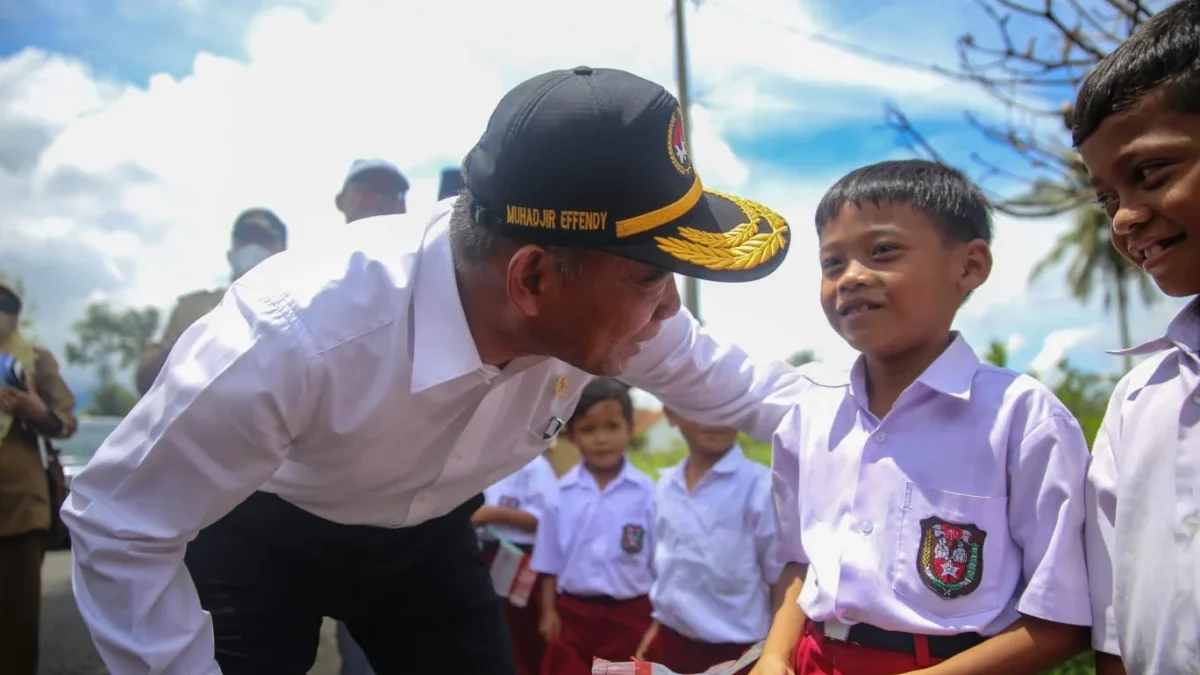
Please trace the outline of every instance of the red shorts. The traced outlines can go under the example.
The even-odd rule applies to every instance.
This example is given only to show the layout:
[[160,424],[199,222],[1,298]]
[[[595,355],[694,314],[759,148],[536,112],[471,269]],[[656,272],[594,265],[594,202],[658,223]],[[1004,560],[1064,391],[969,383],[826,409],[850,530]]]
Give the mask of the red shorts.
[[[717,664],[738,660],[753,644],[721,643],[717,644],[695,641],[662,624],[644,656],[645,660],[665,666],[678,673],[702,673]],[[752,664],[736,674],[744,675],[750,672]]]
[[914,636],[916,654],[889,651],[828,638],[812,621],[807,621],[796,652],[795,665],[796,675],[900,675],[944,661],[929,655],[928,644],[924,636]]
[[558,637],[547,644],[540,675],[591,675],[593,657],[612,661],[631,661],[651,623],[651,606],[647,596],[623,600],[604,598],[588,598],[563,594],[558,596],[556,605],[561,622],[561,631]]

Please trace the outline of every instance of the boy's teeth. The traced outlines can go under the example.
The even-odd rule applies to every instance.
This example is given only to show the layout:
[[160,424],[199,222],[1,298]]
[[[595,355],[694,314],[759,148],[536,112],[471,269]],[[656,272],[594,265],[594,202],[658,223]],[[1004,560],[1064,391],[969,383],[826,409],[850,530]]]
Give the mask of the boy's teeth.
[[1163,245],[1155,244],[1145,249],[1144,253],[1144,257],[1148,259],[1149,258],[1160,253],[1163,249]]

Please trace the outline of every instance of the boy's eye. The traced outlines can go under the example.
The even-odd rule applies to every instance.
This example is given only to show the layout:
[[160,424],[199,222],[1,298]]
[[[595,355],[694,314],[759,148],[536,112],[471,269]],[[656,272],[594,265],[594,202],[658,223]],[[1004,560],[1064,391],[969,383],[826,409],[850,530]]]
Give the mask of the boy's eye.
[[829,269],[834,267],[840,264],[840,260],[835,258],[827,258],[820,261],[821,269]]
[[1117,205],[1117,201],[1113,196],[1105,194],[1097,196],[1093,202],[1100,207],[1111,217],[1115,211]]
[[1162,170],[1166,168],[1166,164],[1161,162],[1142,165],[1135,169],[1134,174],[1136,181],[1141,184],[1152,182],[1157,178],[1161,178],[1163,174]]
[[892,252],[897,250],[895,246],[890,244],[879,244],[874,247],[873,254],[876,255],[881,255]]

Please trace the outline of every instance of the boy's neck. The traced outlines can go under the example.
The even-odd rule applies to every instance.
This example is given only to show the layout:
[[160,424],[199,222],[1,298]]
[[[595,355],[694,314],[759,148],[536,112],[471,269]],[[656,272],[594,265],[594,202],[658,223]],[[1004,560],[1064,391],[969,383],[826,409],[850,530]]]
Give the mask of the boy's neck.
[[719,453],[695,453],[689,447],[689,454],[684,466],[684,472],[685,484],[688,492],[693,491],[698,484],[711,469],[733,449],[732,445],[724,451]]
[[898,398],[949,346],[956,337],[951,333],[943,342],[929,342],[911,350],[884,358],[864,354],[865,373],[864,371],[869,410],[881,421],[892,408]]
[[584,467],[591,475],[601,492],[603,492],[609,484],[615,480],[622,473],[626,459],[622,459],[621,463],[610,469],[597,469],[584,462]]

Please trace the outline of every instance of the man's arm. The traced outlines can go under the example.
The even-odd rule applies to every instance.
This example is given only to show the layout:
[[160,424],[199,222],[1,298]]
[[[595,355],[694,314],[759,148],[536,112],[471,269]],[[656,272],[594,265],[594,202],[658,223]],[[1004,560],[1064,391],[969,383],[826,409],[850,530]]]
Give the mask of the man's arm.
[[703,329],[684,308],[665,322],[660,332],[634,359],[621,379],[631,385],[648,391],[684,416],[706,424],[735,427],[760,440],[769,440],[787,410],[790,395],[799,391],[805,379],[793,367],[781,361],[755,361],[736,345],[720,343]]
[[62,512],[73,541],[73,586],[79,609],[108,668],[117,674],[176,673],[183,675],[217,675],[211,619],[201,608],[194,585],[182,562],[187,544],[204,527],[216,521],[258,488],[280,466],[292,441],[313,417],[318,385],[318,357],[313,355],[291,307],[283,296],[262,297],[238,287],[217,308],[183,333],[173,350],[163,375],[105,442],[74,482]]

